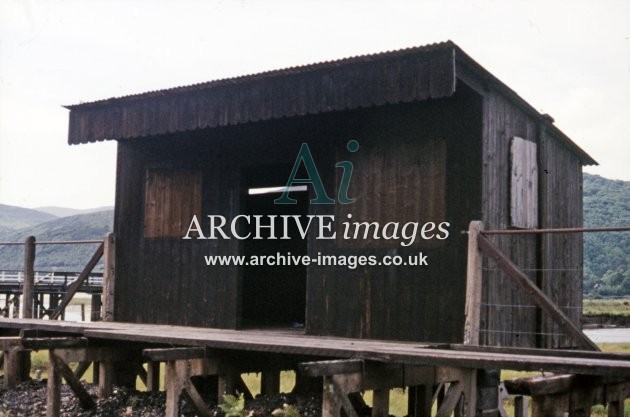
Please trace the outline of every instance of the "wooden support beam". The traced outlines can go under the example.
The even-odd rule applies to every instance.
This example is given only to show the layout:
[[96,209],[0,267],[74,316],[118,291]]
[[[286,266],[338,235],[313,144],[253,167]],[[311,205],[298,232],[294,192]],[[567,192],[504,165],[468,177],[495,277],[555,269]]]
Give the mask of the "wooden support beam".
[[527,397],[519,395],[514,397],[514,417],[528,417],[528,412],[529,402],[528,397]]
[[280,389],[280,370],[263,370],[261,374],[261,395],[274,395],[279,393]]
[[591,417],[592,406],[594,405],[594,399],[597,389],[594,387],[583,387],[583,386],[576,389],[573,389],[570,394],[571,395],[570,400],[569,415],[573,417]]
[[452,382],[448,388],[442,402],[438,408],[437,412],[436,417],[450,417],[461,398],[463,392],[462,387],[462,383],[458,382]]
[[88,339],[84,337],[44,337],[40,338],[22,338],[22,346],[27,349],[39,350],[44,349],[71,348],[72,347],[86,347],[88,343]]
[[[89,368],[92,362],[84,361],[79,363],[77,367],[74,371],[74,375],[76,379],[80,380]],[[93,383],[98,383],[94,381],[93,381]]]
[[360,372],[364,369],[364,361],[357,359],[350,359],[348,360],[332,360],[328,361],[306,362],[298,364],[298,370],[303,374],[312,377],[326,376]]
[[148,382],[148,375],[147,371],[143,367],[142,363],[138,363],[136,373],[137,371],[137,375],[145,386],[147,386]]
[[568,392],[575,384],[578,376],[571,374],[559,375],[536,376],[512,379],[504,381],[505,386],[510,394],[534,396],[539,395],[545,395],[563,393]]
[[175,360],[166,362],[166,373],[165,377],[166,395],[166,402],[165,417],[179,417],[179,401],[182,394],[187,396],[196,409],[198,414],[203,417],[210,417],[211,415],[202,397],[194,385],[191,380],[192,373],[190,360]]
[[36,253],[35,246],[35,236],[30,236],[25,239],[24,248],[24,278],[23,285],[22,318],[28,319],[33,318],[34,298],[34,266]]
[[82,408],[89,409],[95,407],[95,403],[87,391],[83,386],[79,380],[75,377],[74,373],[69,366],[54,354],[54,350],[50,350],[49,357],[53,362],[56,369],[66,381],[68,385],[76,395]]
[[566,394],[553,394],[549,395],[532,396],[532,402],[531,413],[532,417],[564,416],[568,415],[570,406],[570,395]]
[[212,413],[208,409],[202,397],[192,382],[188,379],[185,383],[185,387],[184,391],[188,398],[189,398],[196,409],[197,413],[202,417],[212,417]]
[[464,344],[471,345],[479,345],[481,308],[483,275],[482,273],[483,257],[477,241],[481,231],[483,230],[483,222],[479,221],[472,221],[469,226],[468,237],[467,274],[465,308]]
[[178,375],[175,361],[170,361],[166,363],[165,370],[166,405],[165,408],[165,417],[179,417],[179,400],[184,387],[183,386],[183,382]]
[[15,388],[18,382],[19,368],[19,360],[17,356],[20,349],[19,347],[12,347],[5,351],[4,371],[3,384],[5,389],[10,389]]
[[91,362],[93,363],[92,372],[92,378],[93,384],[98,385],[100,384],[100,362],[94,361],[96,362]]
[[56,349],[56,355],[60,357],[65,363],[78,362],[99,362],[103,361],[114,362],[118,362],[128,360],[129,356],[128,352],[123,349],[114,347],[82,347],[60,348]]
[[4,351],[8,351],[10,349],[15,347],[19,347],[21,344],[21,337],[17,336],[12,336],[10,337],[0,337],[0,350]]
[[209,357],[206,349],[202,347],[181,347],[179,348],[167,348],[145,349],[143,351],[144,358],[157,362],[163,362],[190,359],[200,359]]
[[431,412],[433,400],[433,388],[432,384],[412,386],[408,388],[408,415],[412,417],[431,417]]
[[241,376],[230,370],[223,370],[218,376],[218,399],[223,398],[224,395],[235,394],[236,387],[237,383],[237,379]]
[[606,400],[608,404],[607,410],[607,417],[624,417],[624,403],[626,395],[630,393],[630,392],[626,392],[626,384],[614,384],[616,385],[606,386]]
[[389,389],[374,389],[373,392],[373,401],[371,417],[389,417]]
[[108,361],[99,361],[99,379],[98,394],[99,398],[104,398],[110,396],[112,393],[113,388],[114,370],[114,365],[112,361],[106,360]]
[[48,373],[47,390],[47,394],[46,417],[60,417],[61,395],[61,374],[60,370],[56,364],[56,356],[52,350],[49,353]]
[[243,394],[245,400],[253,400],[254,398],[253,394],[251,392],[240,374],[237,378],[236,381],[236,389],[238,392]]
[[325,376],[323,384],[322,417],[340,417],[342,408],[347,417],[358,417],[358,415],[348,398],[347,394],[339,385],[335,380],[335,376]]
[[31,350],[22,350],[21,346],[13,346],[4,351],[4,370],[3,385],[5,389],[15,388],[17,384],[30,378],[30,356]]
[[91,299],[91,316],[90,318],[92,322],[100,321],[101,319],[101,309],[102,305],[101,298],[101,294],[92,294]]
[[147,385],[147,390],[151,392],[155,392],[159,391],[160,375],[160,362],[154,361],[148,361],[147,364],[147,380],[146,387]]
[[104,246],[104,270],[103,275],[102,310],[102,321],[112,321],[115,319],[114,315],[115,281],[115,238],[113,233],[109,233],[105,235]]
[[50,319],[55,320],[60,317],[67,306],[78,291],[83,283],[87,278],[103,255],[104,245],[101,243],[75,281],[70,284],[67,291],[57,309],[51,314]]
[[492,258],[500,269],[513,279],[514,282],[528,293],[536,304],[544,310],[559,326],[581,346],[588,350],[598,351],[602,350],[584,334],[562,311],[555,303],[551,300],[509,259],[490,241],[482,235],[478,235],[478,239],[479,247],[483,253]]

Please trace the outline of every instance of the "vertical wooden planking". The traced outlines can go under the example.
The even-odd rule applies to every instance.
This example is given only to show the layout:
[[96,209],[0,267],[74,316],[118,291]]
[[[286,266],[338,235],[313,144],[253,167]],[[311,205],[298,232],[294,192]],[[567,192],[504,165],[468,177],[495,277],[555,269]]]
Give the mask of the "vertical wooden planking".
[[538,169],[537,148],[536,143],[515,136],[512,140],[510,152],[511,165],[510,210],[511,215],[510,220],[511,226],[523,228],[536,228],[538,225]]
[[[493,92],[486,95],[484,101],[483,182],[483,214],[482,219],[487,229],[502,229],[510,226],[510,186],[511,182],[510,161],[510,149],[512,137],[519,136],[531,141],[536,137],[527,137],[535,131],[535,121],[499,94]],[[535,311],[528,307],[532,304],[528,297],[516,288],[500,271],[489,266],[484,275],[484,299],[485,311],[481,313],[485,320],[485,336],[480,343],[484,344],[507,346],[535,346],[537,329]],[[522,268],[530,270],[531,280],[536,279],[537,249],[535,238],[527,237],[492,236],[492,240]]]
[[[564,227],[581,227],[583,222],[582,205],[582,171],[581,162],[565,147],[560,144],[548,130],[543,127],[541,134],[541,198],[541,228]],[[546,294],[558,305],[562,307],[564,312],[574,323],[579,324],[581,317],[582,286],[583,272],[581,267],[583,260],[583,239],[581,234],[560,235],[554,234],[541,236],[541,270],[540,284]],[[573,346],[570,339],[561,335],[557,326],[548,318],[543,315],[540,324],[541,332],[548,334],[541,347],[555,348]]]

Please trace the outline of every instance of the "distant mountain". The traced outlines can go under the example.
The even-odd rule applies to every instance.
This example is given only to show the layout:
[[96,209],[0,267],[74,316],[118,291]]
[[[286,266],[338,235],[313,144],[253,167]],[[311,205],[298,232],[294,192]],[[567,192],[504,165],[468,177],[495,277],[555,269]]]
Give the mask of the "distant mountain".
[[[584,233],[584,293],[593,296],[607,296],[630,295],[630,232],[607,232],[603,233]],[[599,227],[630,226],[630,181],[612,180],[595,175],[584,174],[583,200],[584,204],[584,227]]]
[[18,229],[35,225],[55,219],[57,216],[37,210],[8,205],[0,204],[0,233],[2,229]]
[[[113,227],[113,210],[60,218],[33,226],[15,230],[0,232],[0,240],[23,242],[27,236],[33,235],[39,241],[98,240],[102,240],[107,232],[111,231]],[[69,244],[67,245],[37,245],[35,270],[81,271],[97,247],[97,244]],[[21,270],[23,266],[23,246],[0,246],[0,270]]]
[[77,215],[82,214],[86,214],[104,211],[112,210],[115,208],[112,206],[105,206],[87,209],[77,209],[65,207],[49,206],[44,207],[38,207],[34,209],[41,212],[52,214],[57,217],[65,217]]

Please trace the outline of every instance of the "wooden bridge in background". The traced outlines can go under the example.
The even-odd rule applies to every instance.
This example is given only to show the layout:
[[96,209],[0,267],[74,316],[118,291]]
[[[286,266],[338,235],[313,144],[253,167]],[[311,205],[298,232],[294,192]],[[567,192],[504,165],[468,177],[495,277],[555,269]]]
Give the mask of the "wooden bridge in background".
[[[6,317],[37,318],[64,319],[66,307],[78,292],[91,294],[91,320],[99,320],[102,300],[103,284],[105,278],[103,273],[95,273],[94,269],[104,255],[106,248],[113,254],[113,238],[108,242],[109,233],[104,240],[54,241],[45,241],[37,242],[34,236],[27,237],[24,242],[0,242],[0,246],[24,246],[24,266],[23,271],[0,271],[0,295],[4,295],[4,304],[0,309],[0,315]],[[95,251],[81,272],[77,273],[67,272],[56,272],[41,273],[34,270],[36,255],[36,245],[82,245],[85,244],[94,244],[98,245]]]

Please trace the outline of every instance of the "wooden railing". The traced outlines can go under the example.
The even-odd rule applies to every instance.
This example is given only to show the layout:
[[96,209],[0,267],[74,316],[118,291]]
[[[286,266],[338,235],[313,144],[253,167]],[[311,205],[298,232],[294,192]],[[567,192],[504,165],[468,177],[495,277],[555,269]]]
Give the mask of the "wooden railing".
[[21,318],[33,318],[36,305],[35,290],[35,275],[34,268],[36,256],[36,245],[98,244],[97,248],[77,278],[68,286],[66,291],[59,303],[55,303],[54,309],[43,309],[52,321],[62,317],[66,308],[91,274],[98,263],[104,257],[102,304],[102,314],[97,315],[104,320],[112,320],[113,316],[114,266],[114,260],[115,242],[113,233],[108,233],[103,240],[44,241],[38,242],[34,236],[27,237],[24,242],[0,242],[0,246],[15,246],[20,245],[24,246],[24,261],[22,291]]
[[587,350],[600,351],[599,347],[587,337],[577,325],[533,282],[529,278],[523,271],[488,238],[489,235],[513,235],[559,233],[613,232],[624,231],[630,231],[630,227],[569,228],[535,229],[484,230],[482,221],[474,221],[470,223],[468,233],[468,253],[467,286],[465,313],[465,327],[464,344],[479,345],[480,324],[482,297],[483,273],[483,256],[487,257],[493,261],[499,269],[507,275],[515,285],[529,295],[534,304],[544,312],[580,347]]

